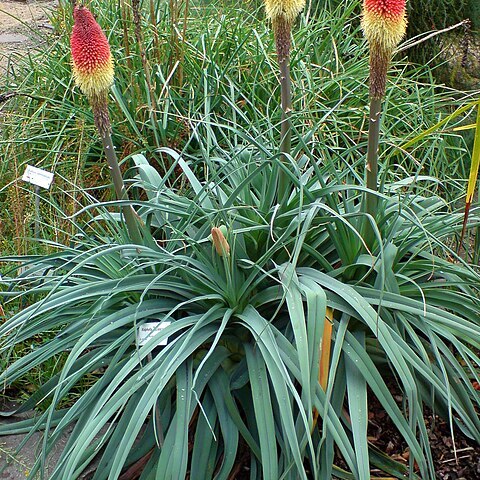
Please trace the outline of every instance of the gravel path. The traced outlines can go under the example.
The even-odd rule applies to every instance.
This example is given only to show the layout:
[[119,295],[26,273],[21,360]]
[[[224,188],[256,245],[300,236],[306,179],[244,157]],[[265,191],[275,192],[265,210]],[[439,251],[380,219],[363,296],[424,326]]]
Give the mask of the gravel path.
[[40,35],[49,31],[48,11],[56,6],[57,2],[52,0],[40,1],[35,0],[29,1],[21,0],[0,0],[0,75],[4,74],[11,64],[9,60],[14,55],[25,54],[40,41]]
[[[29,474],[39,454],[43,438],[41,433],[35,432],[28,440],[20,452],[16,451],[18,447],[25,438],[25,434],[0,436],[0,480],[36,480]],[[69,434],[73,428],[72,426],[67,433],[62,435],[51,453],[47,458],[46,467],[44,472],[47,479],[53,470],[69,438]],[[0,417],[0,425],[4,426],[23,419],[31,417],[34,413],[28,412],[15,417]],[[9,411],[16,408],[18,405],[12,402],[5,402],[0,397],[0,411]],[[96,464],[94,461],[92,466],[78,477],[79,480],[86,480],[92,477],[92,473],[95,469]],[[98,435],[103,435],[107,429],[105,427]]]

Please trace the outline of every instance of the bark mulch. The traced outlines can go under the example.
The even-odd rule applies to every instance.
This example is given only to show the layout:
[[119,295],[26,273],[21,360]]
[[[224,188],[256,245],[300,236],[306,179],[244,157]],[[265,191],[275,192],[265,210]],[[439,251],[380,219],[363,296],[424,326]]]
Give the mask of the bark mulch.
[[[424,418],[426,423],[435,468],[436,480],[480,480],[480,444],[464,435],[458,428],[453,427],[453,439],[449,422],[433,413],[429,408],[425,408]],[[406,443],[376,398],[371,398],[369,420],[369,440],[376,446],[395,460],[408,465],[409,451]],[[401,395],[395,398],[401,403]]]

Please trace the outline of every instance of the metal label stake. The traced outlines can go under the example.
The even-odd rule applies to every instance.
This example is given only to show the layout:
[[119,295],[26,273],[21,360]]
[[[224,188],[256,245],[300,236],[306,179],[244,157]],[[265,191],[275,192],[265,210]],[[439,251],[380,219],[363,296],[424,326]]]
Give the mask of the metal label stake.
[[52,173],[30,165],[27,165],[26,169],[23,175],[22,180],[34,185],[35,201],[35,210],[34,233],[36,239],[38,240],[40,235],[40,189],[43,188],[48,190],[53,182],[54,174]]

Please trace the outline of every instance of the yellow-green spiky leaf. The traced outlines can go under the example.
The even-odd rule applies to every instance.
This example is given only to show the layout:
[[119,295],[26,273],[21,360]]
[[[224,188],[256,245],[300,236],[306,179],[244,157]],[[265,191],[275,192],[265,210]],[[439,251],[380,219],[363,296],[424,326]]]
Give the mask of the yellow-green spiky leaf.
[[459,245],[461,246],[465,235],[468,218],[471,205],[475,191],[480,163],[480,103],[477,107],[477,113],[476,130],[472,155],[471,165],[466,197],[465,208],[462,231]]

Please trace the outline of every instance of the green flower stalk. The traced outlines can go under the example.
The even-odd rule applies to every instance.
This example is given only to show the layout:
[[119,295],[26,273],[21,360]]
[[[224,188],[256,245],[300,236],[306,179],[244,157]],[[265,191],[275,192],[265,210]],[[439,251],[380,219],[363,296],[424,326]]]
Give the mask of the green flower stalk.
[[[281,123],[281,142],[280,149],[282,161],[286,162],[286,155],[290,154],[291,146],[291,133],[290,114],[292,109],[290,69],[289,65],[291,42],[291,28],[298,15],[303,9],[305,5],[305,0],[265,0],[266,15],[272,21],[272,25],[275,41],[280,73],[281,95],[282,120]],[[281,169],[279,173],[278,197],[281,203],[284,200],[286,192],[286,175]]]
[[[406,17],[406,0],[364,0],[361,24],[365,36],[369,44],[370,50],[370,76],[369,80],[370,100],[369,130],[366,169],[366,183],[368,189],[377,191],[378,163],[378,152],[381,109],[381,103],[385,94],[387,73],[390,61],[394,50],[405,34],[407,22]],[[371,193],[366,195],[365,211],[375,217],[377,207],[377,197]]]
[[[82,6],[74,6],[74,24],[70,42],[71,46],[73,69],[73,76],[76,84],[87,97],[92,108],[95,124],[101,137],[105,153],[110,170],[116,194],[118,200],[127,200],[128,197],[111,137],[111,125],[108,110],[108,93],[114,79],[114,67],[109,45],[107,38],[89,10]],[[132,206],[124,206],[122,210],[130,237],[135,243],[142,243],[142,238],[139,226],[139,219]]]

